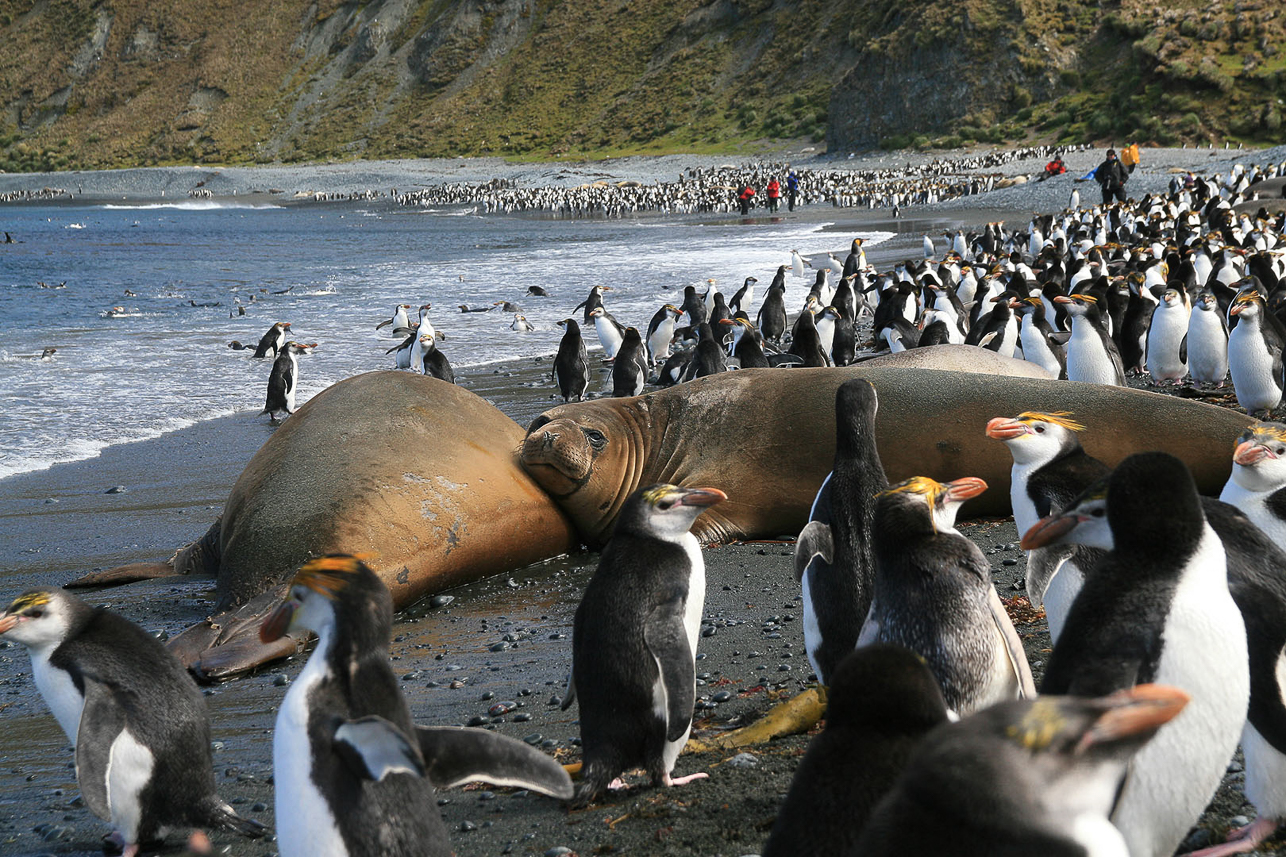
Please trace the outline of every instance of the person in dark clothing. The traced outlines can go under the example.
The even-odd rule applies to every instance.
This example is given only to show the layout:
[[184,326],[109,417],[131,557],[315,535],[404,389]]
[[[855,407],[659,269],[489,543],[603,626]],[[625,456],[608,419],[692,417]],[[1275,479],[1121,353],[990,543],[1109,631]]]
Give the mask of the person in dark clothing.
[[1114,150],[1108,149],[1105,161],[1096,169],[1095,178],[1102,188],[1102,200],[1104,205],[1108,204],[1114,198],[1120,202],[1125,203],[1124,185],[1128,179],[1126,171],[1117,158]]
[[747,216],[756,192],[752,186],[745,185],[739,194],[740,210],[742,216]]
[[795,206],[798,193],[799,180],[792,170],[788,175],[787,180],[787,191],[788,211],[793,211]]

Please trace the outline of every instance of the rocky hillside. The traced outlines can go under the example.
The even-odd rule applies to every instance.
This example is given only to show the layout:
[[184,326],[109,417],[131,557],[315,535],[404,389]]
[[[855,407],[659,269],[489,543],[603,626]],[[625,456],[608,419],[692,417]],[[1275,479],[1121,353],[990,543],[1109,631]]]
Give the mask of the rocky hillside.
[[375,0],[371,2],[210,0],[0,0],[0,169],[21,170],[195,162],[258,162],[446,155],[571,156],[674,151],[737,151],[772,140],[826,140],[832,149],[1034,137],[1090,139],[1133,133],[1162,142],[1230,137],[1255,141],[1279,140],[1285,75],[1286,19],[1276,0],[1199,3],[1171,0],[1167,8],[1126,0],[796,0]]

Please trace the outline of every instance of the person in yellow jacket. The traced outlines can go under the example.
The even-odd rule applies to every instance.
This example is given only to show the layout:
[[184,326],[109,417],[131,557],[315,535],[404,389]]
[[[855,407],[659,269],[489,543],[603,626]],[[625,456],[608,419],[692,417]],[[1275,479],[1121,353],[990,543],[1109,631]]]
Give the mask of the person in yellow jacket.
[[1139,162],[1139,148],[1137,142],[1131,141],[1128,145],[1121,150],[1120,157],[1121,164],[1126,167],[1127,171],[1132,174]]

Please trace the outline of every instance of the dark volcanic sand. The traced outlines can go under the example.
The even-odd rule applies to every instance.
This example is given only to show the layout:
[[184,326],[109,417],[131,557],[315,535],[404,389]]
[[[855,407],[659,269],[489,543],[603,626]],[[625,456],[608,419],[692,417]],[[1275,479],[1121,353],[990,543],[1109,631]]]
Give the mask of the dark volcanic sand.
[[[204,533],[243,466],[271,431],[263,419],[248,413],[201,424],[161,438],[107,449],[99,458],[8,478],[0,484],[0,567],[6,571],[4,601],[30,585],[61,583],[96,567],[167,558],[175,547]],[[422,723],[464,724],[477,717],[504,734],[542,744],[563,761],[577,761],[575,709],[563,713],[550,701],[561,694],[571,657],[571,620],[580,592],[596,565],[597,555],[580,553],[454,590],[451,604],[434,610],[423,604],[403,615],[394,630],[393,664],[416,717]],[[442,815],[459,855],[542,854],[563,846],[579,854],[742,855],[758,853],[808,738],[799,735],[749,750],[750,759],[731,752],[681,756],[676,774],[709,771],[711,779],[661,792],[632,777],[638,789],[587,810],[569,814],[558,802],[538,796],[475,787],[440,793]],[[791,573],[791,544],[763,543],[707,549],[706,633],[701,639],[697,733],[750,721],[777,699],[807,687],[810,670],[803,648],[799,591]],[[20,646],[0,647],[0,855],[94,855],[109,826],[93,817],[79,799],[69,746],[31,683],[29,661]],[[219,792],[245,814],[272,824],[271,735],[276,706],[305,659],[296,658],[257,675],[208,689]],[[149,629],[172,634],[207,615],[213,601],[213,581],[185,578],[147,582],[89,594]],[[464,385],[494,400],[522,425],[550,405],[546,361],[462,371]],[[961,525],[992,560],[995,583],[1003,599],[1020,595],[1025,562],[1012,521],[984,521]],[[1197,837],[1220,836],[1234,816],[1254,814],[1242,798],[1240,764],[1237,760]],[[1043,617],[1018,626],[1038,681],[1050,647]],[[234,855],[273,855],[276,845],[215,833],[216,851]],[[918,245],[918,228],[882,251],[892,257]],[[521,705],[492,724],[487,708],[500,700]],[[120,484],[126,493],[103,493]]]

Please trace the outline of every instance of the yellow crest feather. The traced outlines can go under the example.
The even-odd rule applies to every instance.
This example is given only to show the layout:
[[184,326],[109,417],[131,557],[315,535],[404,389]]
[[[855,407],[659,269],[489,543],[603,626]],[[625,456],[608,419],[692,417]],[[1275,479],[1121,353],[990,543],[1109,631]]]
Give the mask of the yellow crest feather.
[[1016,417],[1016,421],[1027,423],[1039,421],[1058,425],[1075,432],[1085,431],[1085,426],[1072,419],[1073,413],[1064,411],[1056,412],[1046,412],[1028,411],[1020,414]]
[[371,555],[329,555],[308,561],[299,569],[291,585],[301,585],[331,600],[335,599],[349,584],[352,576],[359,572],[364,562]]

